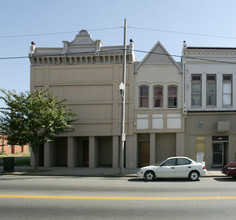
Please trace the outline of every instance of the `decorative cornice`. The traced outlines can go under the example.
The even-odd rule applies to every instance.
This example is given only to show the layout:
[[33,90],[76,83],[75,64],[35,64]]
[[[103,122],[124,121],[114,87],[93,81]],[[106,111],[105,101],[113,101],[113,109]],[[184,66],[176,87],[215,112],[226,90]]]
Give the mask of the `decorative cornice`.
[[[63,41],[63,48],[35,48],[35,42],[30,48],[29,58],[32,65],[52,65],[85,64],[92,64],[97,63],[95,64],[106,63],[123,63],[123,50],[124,50],[123,46],[110,46],[102,47],[102,41],[100,40],[93,41],[91,37],[86,30],[81,30],[72,42]],[[126,58],[127,62],[135,62],[135,57],[133,47],[133,41],[130,41],[130,43],[127,47],[127,56]]]
[[229,59],[229,57],[232,61],[232,59],[236,60],[236,48],[193,48],[189,47],[191,48],[183,48],[183,52],[182,54],[183,58],[187,59],[196,58],[194,57],[200,58],[198,57],[205,58],[214,58]]
[[[104,64],[111,63],[109,64],[116,63],[122,63],[123,59],[123,55],[119,54],[115,55],[102,55],[98,56],[94,55],[90,54],[92,55],[82,55],[80,56],[76,55],[70,56],[66,55],[56,56],[50,55],[52,56],[30,56],[29,58],[32,66],[33,65],[64,65],[93,64]],[[126,61],[130,63],[134,61],[132,54],[128,54],[126,57]]]

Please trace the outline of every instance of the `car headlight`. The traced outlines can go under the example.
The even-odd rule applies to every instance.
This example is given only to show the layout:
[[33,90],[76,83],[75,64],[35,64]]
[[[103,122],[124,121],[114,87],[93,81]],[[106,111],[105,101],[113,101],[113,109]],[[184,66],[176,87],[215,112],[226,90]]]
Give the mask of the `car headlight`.
[[236,170],[236,167],[228,167],[229,170]]

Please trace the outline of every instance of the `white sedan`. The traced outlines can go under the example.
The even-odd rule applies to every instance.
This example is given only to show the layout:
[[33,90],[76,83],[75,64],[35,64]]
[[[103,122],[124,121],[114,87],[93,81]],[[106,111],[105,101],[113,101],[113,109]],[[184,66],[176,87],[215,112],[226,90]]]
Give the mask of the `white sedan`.
[[154,180],[156,178],[188,178],[193,181],[199,180],[199,176],[203,176],[207,174],[207,172],[206,167],[204,162],[196,162],[193,160],[187,157],[170,157],[165,160],[160,162],[157,164],[143,167],[139,169],[137,173],[138,177],[143,177],[148,181]]

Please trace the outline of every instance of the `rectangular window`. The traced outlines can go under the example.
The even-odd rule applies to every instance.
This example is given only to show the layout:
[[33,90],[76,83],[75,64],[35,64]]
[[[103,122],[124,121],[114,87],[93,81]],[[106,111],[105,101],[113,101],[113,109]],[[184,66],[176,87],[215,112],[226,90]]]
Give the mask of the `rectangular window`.
[[206,105],[209,106],[216,106],[216,75],[207,75],[206,90]]
[[232,106],[232,75],[223,75],[223,106]]
[[194,106],[201,106],[202,104],[202,88],[201,75],[192,75],[192,79],[191,92],[191,105]]
[[140,87],[139,88],[139,101],[140,99],[139,103],[140,107],[144,107],[148,108],[149,107],[148,103],[149,97],[149,87],[147,86],[142,86]]

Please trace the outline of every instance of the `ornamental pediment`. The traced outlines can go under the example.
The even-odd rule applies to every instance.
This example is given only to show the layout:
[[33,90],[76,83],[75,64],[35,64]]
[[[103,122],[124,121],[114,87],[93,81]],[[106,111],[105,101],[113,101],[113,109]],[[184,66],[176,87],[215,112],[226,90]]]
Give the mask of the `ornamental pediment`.
[[102,44],[101,40],[99,40],[93,41],[91,35],[85,30],[81,30],[76,36],[74,40],[70,42],[66,41],[63,41],[63,54],[67,53],[86,52],[91,52],[100,51],[102,46]]
[[76,45],[81,45],[90,44],[94,45],[95,43],[95,41],[93,41],[90,34],[87,34],[89,33],[85,30],[81,30],[78,35],[76,35],[75,39],[71,42],[69,42],[70,47],[71,46]]

